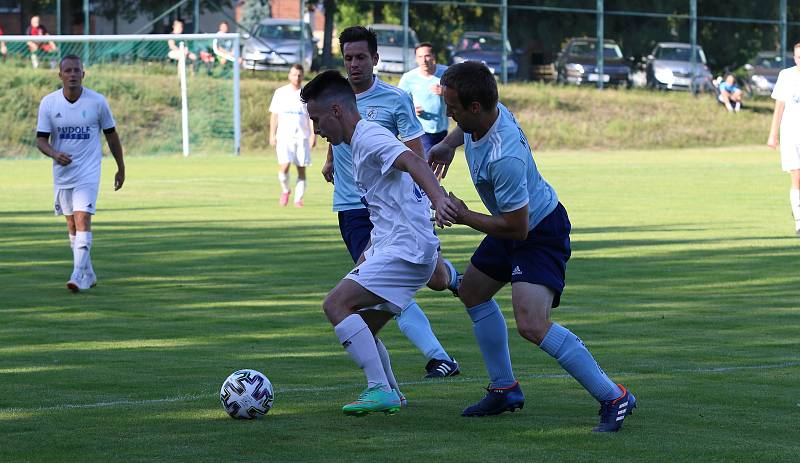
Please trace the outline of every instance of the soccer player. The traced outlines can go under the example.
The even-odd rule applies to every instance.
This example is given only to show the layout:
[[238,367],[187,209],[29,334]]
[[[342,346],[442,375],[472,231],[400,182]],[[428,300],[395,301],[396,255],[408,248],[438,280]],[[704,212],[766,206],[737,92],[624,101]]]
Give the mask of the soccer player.
[[[340,35],[339,41],[349,82],[355,94],[359,112],[364,119],[378,123],[398,137],[411,150],[424,159],[420,138],[424,133],[416,117],[410,96],[398,88],[385,83],[372,73],[378,62],[377,38],[374,32],[362,26],[347,27]],[[368,210],[362,202],[352,174],[352,154],[348,145],[342,144],[335,146],[329,146],[327,159],[322,171],[324,178],[334,184],[333,210],[337,212],[341,235],[355,263],[367,247],[372,226]],[[459,374],[458,364],[446,352],[432,330],[428,319],[415,301],[411,301],[397,318],[399,328],[412,343],[429,359],[425,367],[427,378],[445,377]],[[457,287],[458,274],[450,262],[440,258],[435,273],[428,286],[439,291],[449,288],[454,291]]]
[[800,237],[800,132],[798,128],[800,124],[800,43],[796,43],[793,48],[794,66],[781,71],[771,96],[775,101],[774,113],[767,144],[771,148],[775,149],[779,143],[778,135],[780,132],[780,146],[782,169],[790,174],[791,182],[789,199],[794,220],[796,234]]
[[565,327],[550,321],[550,310],[558,306],[564,285],[566,263],[571,253],[569,235],[571,226],[566,212],[553,189],[538,172],[526,137],[507,108],[499,103],[495,78],[486,66],[475,61],[452,65],[441,78],[449,115],[459,126],[430,151],[432,166],[437,175],[445,176],[457,146],[464,145],[471,178],[490,215],[471,210],[451,192],[450,197],[458,207],[454,223],[464,224],[487,235],[474,253],[458,293],[473,323],[473,329],[485,361],[491,382],[483,399],[462,411],[462,416],[487,416],[523,408],[524,395],[513,373],[509,353],[506,322],[493,296],[508,283],[512,284],[512,304],[519,333],[551,356],[601,403],[600,424],[593,430],[603,432],[619,430],[625,417],[636,405],[635,397],[623,387],[612,382],[598,365],[581,340]]
[[[388,354],[376,335],[383,325],[410,303],[416,291],[426,284],[433,274],[437,264],[439,242],[430,225],[429,209],[435,209],[437,226],[449,225],[454,209],[426,162],[397,139],[395,134],[378,124],[361,118],[351,85],[337,70],[322,72],[304,87],[301,94],[317,132],[334,145],[347,144],[352,154],[353,176],[367,208],[371,224],[370,244],[355,266],[325,298],[323,308],[340,341],[355,363],[364,370],[368,385],[357,400],[344,406],[343,413],[351,415],[362,415],[374,412],[395,413],[402,403],[395,386],[389,378],[391,371]],[[421,186],[427,199],[419,190]]]
[[425,132],[421,138],[425,154],[447,135],[448,123],[448,118],[446,114],[446,106],[442,97],[442,91],[440,83],[440,77],[448,67],[436,63],[436,59],[432,44],[424,42],[418,45],[415,50],[415,59],[418,67],[407,72],[400,79],[398,87],[410,94],[412,98],[416,115]]
[[63,88],[47,95],[42,99],[39,107],[36,144],[40,151],[53,159],[55,214],[65,216],[74,259],[73,270],[66,287],[74,292],[83,291],[95,286],[98,279],[91,263],[90,252],[92,245],[91,217],[95,214],[100,177],[102,153],[100,135],[102,130],[117,165],[114,186],[116,191],[122,187],[125,179],[125,168],[121,143],[115,129],[115,122],[107,102],[103,95],[82,86],[84,71],[81,59],[75,55],[66,55],[59,64],[59,77],[63,84]]
[[296,166],[298,179],[295,188],[294,203],[295,207],[302,207],[306,183],[306,167],[311,164],[311,150],[316,144],[316,137],[313,133],[313,126],[310,122],[306,109],[300,100],[300,92],[304,74],[303,67],[299,64],[294,64],[290,69],[288,76],[289,83],[277,89],[273,95],[269,109],[270,113],[269,144],[275,146],[279,165],[278,177],[282,190],[278,203],[282,206],[287,206],[291,191],[289,186],[290,178],[289,168],[292,163]]

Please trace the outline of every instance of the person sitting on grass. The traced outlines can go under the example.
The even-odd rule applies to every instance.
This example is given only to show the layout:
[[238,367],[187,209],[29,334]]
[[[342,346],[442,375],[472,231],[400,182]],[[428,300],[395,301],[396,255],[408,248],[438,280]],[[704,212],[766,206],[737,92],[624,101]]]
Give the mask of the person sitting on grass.
[[741,108],[742,96],[742,91],[736,84],[736,79],[732,74],[728,74],[723,82],[719,86],[720,93],[719,94],[719,101],[725,105],[726,109],[730,112],[739,112]]

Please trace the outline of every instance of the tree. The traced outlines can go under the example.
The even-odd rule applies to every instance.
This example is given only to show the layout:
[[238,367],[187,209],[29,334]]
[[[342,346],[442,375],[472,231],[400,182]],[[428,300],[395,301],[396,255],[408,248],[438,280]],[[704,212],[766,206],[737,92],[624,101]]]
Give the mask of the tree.
[[242,17],[239,25],[246,32],[251,33],[260,20],[271,17],[270,5],[267,0],[244,0],[242,12]]

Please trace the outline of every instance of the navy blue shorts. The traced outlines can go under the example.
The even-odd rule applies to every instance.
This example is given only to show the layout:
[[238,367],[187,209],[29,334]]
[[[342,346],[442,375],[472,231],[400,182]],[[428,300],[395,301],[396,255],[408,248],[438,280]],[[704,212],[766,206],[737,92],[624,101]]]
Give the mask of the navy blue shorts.
[[483,240],[471,258],[472,265],[479,270],[493,279],[503,282],[516,282],[521,281],[546,286],[554,291],[553,307],[558,307],[565,284],[565,276],[566,264],[570,257],[571,251],[569,235],[571,227],[565,208],[560,204],[533,229],[529,232],[525,241],[505,240],[489,236]]
[[357,262],[359,258],[369,243],[371,233],[373,226],[369,217],[369,211],[365,208],[338,211],[338,219],[341,236],[354,262]]
[[445,129],[445,131],[434,133],[424,133],[421,137],[421,141],[423,146],[423,150],[426,155],[431,148],[432,147],[443,140],[446,136],[448,132]]

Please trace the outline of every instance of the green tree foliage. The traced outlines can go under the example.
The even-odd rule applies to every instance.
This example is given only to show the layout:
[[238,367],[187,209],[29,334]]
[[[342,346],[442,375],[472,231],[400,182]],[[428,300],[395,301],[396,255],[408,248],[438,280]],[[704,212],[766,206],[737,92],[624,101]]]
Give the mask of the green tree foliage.
[[247,31],[252,31],[253,29],[260,20],[271,17],[271,12],[269,2],[266,0],[245,0],[243,5],[242,16],[240,24],[243,29]]

